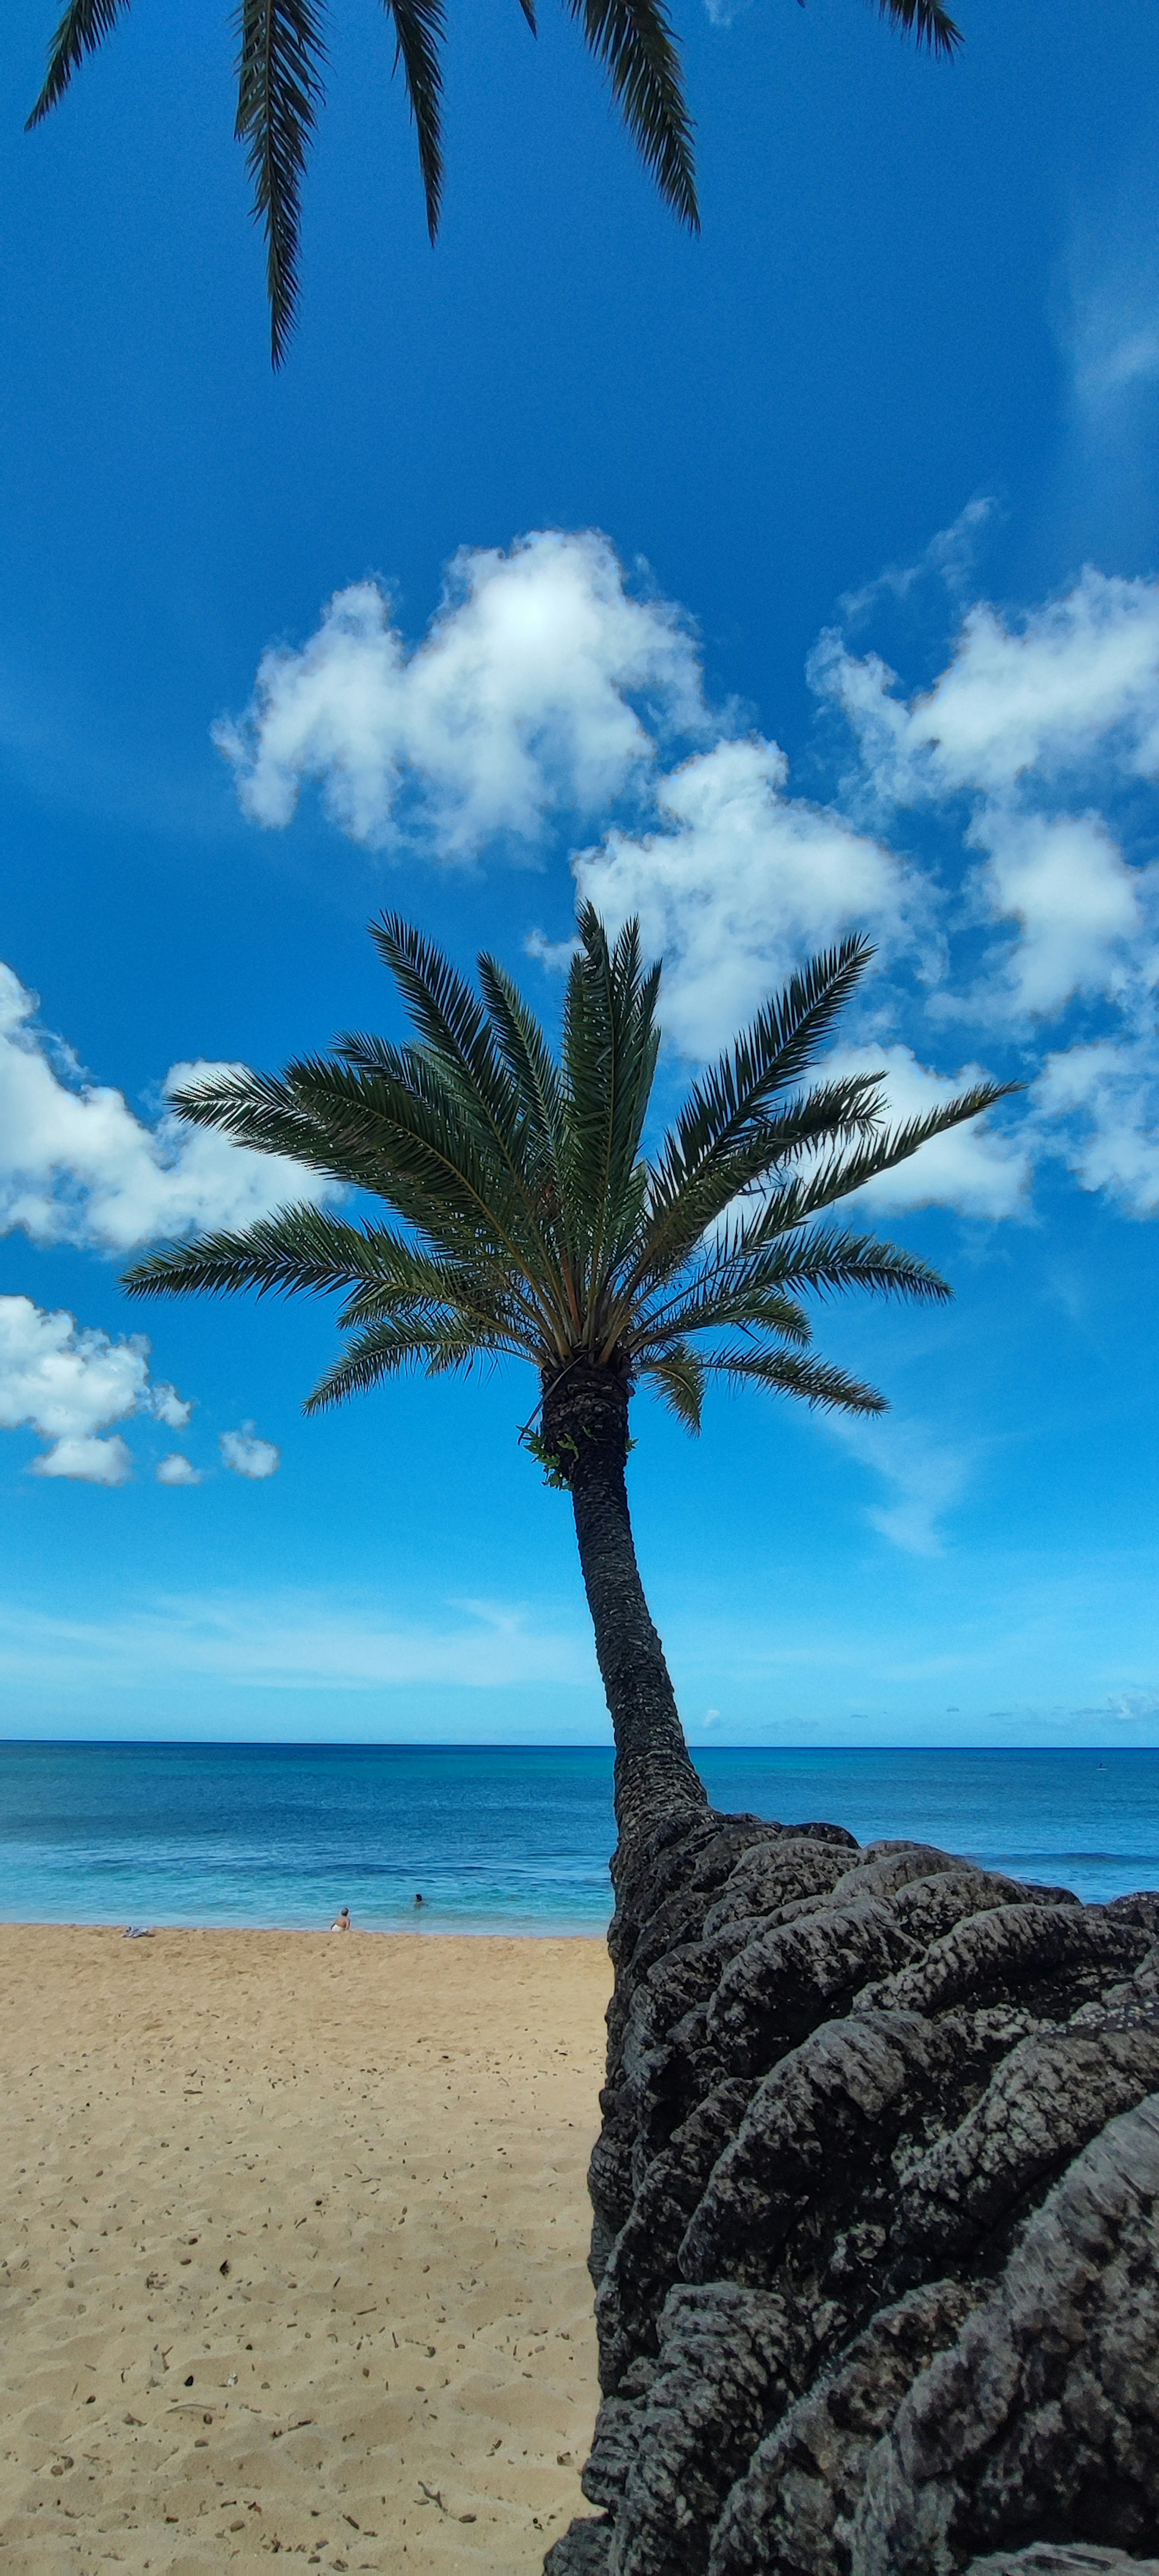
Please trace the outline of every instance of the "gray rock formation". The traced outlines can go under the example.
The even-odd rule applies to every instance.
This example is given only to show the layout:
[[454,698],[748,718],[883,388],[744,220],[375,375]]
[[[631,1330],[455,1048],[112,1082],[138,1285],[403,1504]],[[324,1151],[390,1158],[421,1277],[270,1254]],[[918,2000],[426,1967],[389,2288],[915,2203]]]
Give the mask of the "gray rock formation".
[[842,1829],[687,1811],[617,1858],[613,1996],[601,2136],[592,2159],[593,2257],[603,2397],[583,2487],[593,2507],[549,2552],[548,2576],[1016,2576],[1159,2576],[1159,1893],[1083,1907],[1068,1890],[1022,1885],[920,1844],[857,1846]]

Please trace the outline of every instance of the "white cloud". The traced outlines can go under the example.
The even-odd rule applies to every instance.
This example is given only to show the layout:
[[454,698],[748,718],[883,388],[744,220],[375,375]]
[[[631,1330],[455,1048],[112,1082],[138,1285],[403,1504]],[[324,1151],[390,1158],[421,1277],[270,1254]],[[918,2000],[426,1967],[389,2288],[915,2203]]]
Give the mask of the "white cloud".
[[167,1422],[185,1422],[191,1410],[169,1384],[149,1385],[149,1341],[140,1334],[114,1342],[102,1331],[81,1329],[67,1311],[45,1312],[25,1296],[1,1296],[0,1301],[0,1429],[30,1427],[55,1445],[32,1462],[32,1473],[112,1485],[124,1484],[133,1470],[130,1452],[121,1437],[97,1437],[107,1426],[135,1414],[150,1413]]
[[233,1472],[247,1479],[261,1481],[273,1475],[280,1465],[280,1450],[275,1444],[256,1436],[253,1421],[243,1424],[238,1430],[224,1432],[220,1437],[219,1445],[224,1464]]
[[172,1452],[165,1456],[157,1465],[156,1478],[162,1485],[174,1487],[196,1486],[203,1480],[202,1471],[195,1469],[190,1460],[182,1453]]
[[895,694],[895,676],[877,656],[855,658],[837,635],[824,638],[810,666],[816,685],[840,704],[857,737],[867,778],[883,802],[901,804],[963,792],[1005,795],[1033,768],[1037,782],[1054,780],[1105,758],[1125,773],[1151,777],[1159,767],[1159,581],[1110,577],[1088,567],[1069,592],[1010,624],[988,603],[975,604],[964,619],[953,659],[931,689],[907,703]]
[[60,1438],[49,1451],[37,1456],[30,1464],[30,1472],[41,1477],[70,1479],[112,1488],[119,1487],[131,1479],[133,1468],[132,1456],[125,1441],[118,1435],[106,1438],[90,1435],[75,1435]]
[[97,1437],[113,1422],[122,1422],[131,1414],[147,1414],[181,1431],[194,1409],[172,1385],[149,1383],[149,1342],[142,1331],[113,1343],[107,1332],[86,1332],[63,1308],[51,1315],[26,1296],[0,1296],[0,1431],[32,1430],[55,1444],[30,1463],[32,1476],[73,1476],[84,1484],[126,1484],[131,1474],[131,1454],[121,1437]]
[[[78,1075],[68,1053],[32,1025],[38,1004],[7,965],[0,964],[0,1232],[23,1230],[37,1243],[71,1242],[120,1255],[154,1236],[250,1223],[288,1200],[325,1197],[327,1184],[293,1164],[234,1145],[211,1131],[186,1127],[168,1110],[151,1127],[136,1117],[120,1092]],[[166,1079],[166,1089],[227,1068],[201,1063],[174,1065]]]
[[774,742],[750,738],[720,743],[659,781],[655,794],[663,828],[633,838],[615,829],[574,863],[580,895],[594,902],[612,927],[639,912],[647,948],[665,959],[664,1024],[688,1054],[713,1053],[806,956],[856,924],[891,946],[906,934],[908,912],[918,905],[918,888],[894,853],[829,812],[783,794],[789,764]]
[[703,732],[705,716],[696,650],[681,620],[667,603],[630,597],[615,552],[600,535],[547,532],[522,537],[509,551],[464,549],[451,565],[445,597],[422,642],[409,655],[382,588],[367,580],[334,595],[316,633],[301,650],[273,649],[262,658],[252,702],[239,721],[219,723],[214,738],[235,767],[243,809],[256,823],[279,828],[291,821],[302,783],[317,779],[331,820],[354,839],[376,847],[419,829],[442,858],[466,858],[499,832],[536,842],[553,809],[595,811],[649,770],[655,751],[647,720],[684,732]]
[[1031,1103],[1041,1147],[1065,1161],[1084,1189],[1105,1192],[1133,1217],[1149,1217],[1159,1212],[1159,1044],[1149,1029],[1136,1036],[1099,1039],[1050,1054],[1033,1088]]
[[1153,898],[1153,872],[1130,868],[1101,815],[1048,816],[1011,812],[990,804],[979,817],[970,837],[990,854],[976,881],[977,896],[994,917],[1018,922],[1018,936],[1005,953],[991,961],[988,985],[956,1007],[975,1016],[1057,1016],[1076,995],[1103,995],[1126,981],[1129,948],[1143,926],[1144,900]]
[[193,1410],[192,1402],[181,1398],[171,1383],[156,1383],[152,1392],[151,1409],[155,1417],[170,1429],[181,1430],[187,1426]]

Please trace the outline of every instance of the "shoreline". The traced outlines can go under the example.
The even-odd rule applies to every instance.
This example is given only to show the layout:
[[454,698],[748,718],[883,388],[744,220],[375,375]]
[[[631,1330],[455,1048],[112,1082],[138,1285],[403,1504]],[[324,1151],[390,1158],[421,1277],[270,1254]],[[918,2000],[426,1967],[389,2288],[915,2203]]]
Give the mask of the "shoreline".
[[128,1941],[117,1927],[0,1925],[0,2003],[8,2042],[0,2120],[4,2213],[0,2278],[7,2458],[0,2462],[0,2555],[17,2576],[86,2576],[99,2558],[184,2576],[285,2549],[332,2568],[533,2574],[581,2501],[577,2482],[596,2406],[585,2171],[597,2124],[610,1967],[602,1935],[304,1934],[295,1929],[155,1927],[149,1940]]

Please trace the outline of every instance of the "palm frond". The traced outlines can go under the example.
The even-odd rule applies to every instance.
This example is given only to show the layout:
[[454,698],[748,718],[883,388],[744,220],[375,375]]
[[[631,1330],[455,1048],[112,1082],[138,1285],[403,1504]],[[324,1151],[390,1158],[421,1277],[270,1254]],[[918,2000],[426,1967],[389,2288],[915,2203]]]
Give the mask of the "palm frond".
[[812,1326],[800,1305],[775,1286],[739,1274],[734,1278],[705,1283],[694,1282],[686,1296],[672,1299],[661,1313],[647,1315],[625,1339],[633,1355],[653,1352],[690,1335],[738,1327],[777,1334],[788,1341],[804,1345],[812,1338]]
[[613,93],[644,160],[666,202],[691,230],[699,231],[691,119],[684,94],[680,55],[663,0],[567,0],[572,13],[582,25],[588,45],[608,69]]
[[678,1344],[671,1349],[648,1359],[641,1367],[640,1371],[683,1425],[695,1435],[700,1432],[705,1376],[704,1361],[690,1346]]
[[325,57],[320,10],[315,0],[242,0],[239,11],[238,98],[234,133],[247,147],[247,162],[253,186],[255,219],[263,226],[267,245],[267,286],[271,320],[271,353],[275,368],[284,360],[297,302],[301,180],[323,90],[321,73]]
[[445,34],[444,0],[383,0],[395,26],[396,44],[395,68],[401,60],[410,111],[415,125],[421,175],[423,180],[429,239],[434,243],[440,219],[443,178],[441,143],[441,106],[442,76],[439,50]]
[[628,922],[611,948],[594,907],[585,904],[577,915],[581,946],[572,961],[564,1005],[563,1059],[570,1149],[563,1175],[566,1219],[582,1263],[587,1337],[593,1343],[599,1330],[603,1283],[635,1229],[646,1188],[646,1175],[636,1167],[661,1037],[654,1021],[661,971],[643,969],[638,922]]
[[544,1032],[508,974],[494,958],[484,952],[478,959],[478,971],[498,1050],[518,1090],[530,1126],[557,1181],[565,1147],[564,1095],[559,1071]]
[[308,1202],[288,1207],[244,1230],[219,1230],[188,1242],[163,1244],[125,1274],[122,1283],[129,1294],[233,1291],[253,1287],[259,1294],[349,1289],[384,1264],[394,1264],[410,1276],[421,1259],[414,1246],[380,1228],[374,1232],[343,1222]]
[[[372,935],[397,985],[421,1041],[420,1048],[405,1050],[409,1086],[424,1093],[430,1106],[437,1095],[451,1093],[460,1126],[476,1136],[487,1163],[497,1156],[523,1209],[523,1229],[537,1245],[543,1271],[557,1269],[559,1248],[545,1195],[558,1188],[554,1156],[549,1153],[538,1162],[528,1154],[528,1123],[537,1137],[537,1100],[522,1085],[490,1020],[473,993],[441,954],[399,916],[384,916],[372,928]],[[366,1041],[347,1040],[343,1050],[352,1061],[357,1046],[365,1053]],[[433,1092],[427,1081],[427,1059],[437,1074]]]
[[794,1395],[814,1407],[863,1414],[879,1414],[889,1409],[887,1401],[879,1392],[834,1366],[818,1360],[803,1359],[792,1353],[751,1350],[742,1345],[730,1350],[701,1355],[705,1371],[724,1376],[737,1387],[751,1382]]
[[26,132],[36,126],[58,102],[70,85],[73,74],[87,54],[95,53],[113,30],[119,17],[127,12],[129,0],[71,0],[56,30],[50,47],[47,73],[40,93],[26,123]]
[[905,33],[913,31],[918,48],[924,44],[936,56],[952,58],[963,41],[961,31],[940,0],[879,0],[879,14]]
[[980,1083],[937,1109],[916,1116],[849,1153],[840,1152],[823,1162],[804,1184],[801,1203],[803,1217],[841,1199],[912,1158],[924,1144],[983,1113],[1004,1098],[1022,1090],[1022,1084],[1011,1082],[1002,1084]]
[[755,1162],[744,1154],[770,1120],[771,1102],[799,1080],[817,1054],[873,955],[871,943],[857,935],[818,957],[792,979],[784,994],[771,1000],[713,1068],[695,1084],[654,1165],[641,1251],[628,1286],[662,1273],[662,1265],[683,1257],[738,1189],[749,1184],[739,1176],[759,1169],[763,1145],[755,1142]]
[[525,1193],[496,1155],[491,1155],[460,1119],[455,1095],[432,1082],[426,1096],[385,1074],[371,1076],[338,1061],[304,1058],[276,1078],[241,1072],[194,1084],[174,1096],[174,1106],[193,1123],[211,1126],[260,1151],[289,1156],[350,1185],[369,1188],[451,1254],[496,1264],[520,1287],[533,1281],[538,1313],[559,1322],[559,1283],[528,1217]]
[[481,1364],[492,1364],[512,1348],[499,1333],[492,1335],[466,1327],[453,1317],[422,1323],[385,1319],[368,1327],[348,1347],[305,1400],[304,1411],[309,1415],[328,1409],[356,1393],[365,1392],[389,1378],[417,1369],[430,1376],[468,1371]]
[[490,1333],[501,1330],[534,1357],[537,1343],[517,1298],[480,1268],[453,1262],[382,1226],[353,1226],[306,1202],[257,1221],[246,1231],[223,1230],[192,1242],[164,1244],[126,1274],[122,1283],[129,1294],[254,1291],[258,1294],[345,1291],[348,1301],[339,1319],[343,1327],[392,1315],[424,1322],[451,1309],[463,1323]]
[[669,1294],[641,1308],[647,1319],[661,1320],[694,1287],[703,1292],[733,1286],[794,1293],[862,1286],[873,1291],[935,1301],[949,1298],[952,1292],[931,1265],[907,1251],[869,1236],[799,1222],[802,1185],[796,1182],[767,1201],[758,1215],[723,1226],[703,1264]]

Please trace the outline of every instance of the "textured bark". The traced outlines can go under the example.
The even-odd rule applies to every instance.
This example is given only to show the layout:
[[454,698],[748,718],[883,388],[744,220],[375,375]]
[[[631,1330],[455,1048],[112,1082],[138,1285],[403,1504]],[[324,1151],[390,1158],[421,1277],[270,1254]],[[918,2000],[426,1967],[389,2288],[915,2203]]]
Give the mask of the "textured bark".
[[616,1740],[615,1797],[620,1843],[634,1842],[669,1816],[706,1809],[706,1795],[688,1754],[663,1649],[648,1609],[636,1559],[626,1488],[630,1383],[618,1367],[597,1365],[585,1355],[577,1355],[544,1384],[542,1440],[571,1491],[583,1578],[594,1627],[596,1651]]
[[921,1845],[858,1847],[839,1827],[775,1825],[671,1801],[650,1826],[644,1799],[616,1858],[615,1973],[602,2134],[592,2159],[593,2270],[604,2395],[584,2487],[599,2516],[575,2522],[546,2561],[552,2576],[1099,2576],[1159,2576],[1159,1895],[1083,1907],[1068,1891],[1023,1885]]

